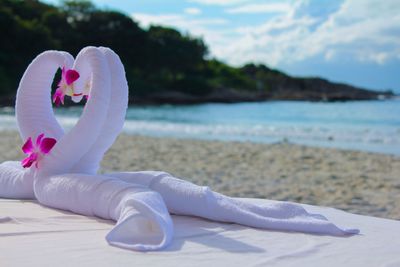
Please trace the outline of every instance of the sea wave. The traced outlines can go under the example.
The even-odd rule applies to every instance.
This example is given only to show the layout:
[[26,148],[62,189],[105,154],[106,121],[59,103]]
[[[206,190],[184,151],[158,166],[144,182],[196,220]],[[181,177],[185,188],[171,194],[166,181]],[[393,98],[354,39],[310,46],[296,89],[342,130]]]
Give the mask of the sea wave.
[[129,133],[134,133],[138,134],[147,133],[158,135],[206,137],[210,138],[217,137],[242,137],[250,140],[254,138],[279,139],[292,140],[290,139],[305,140],[333,141],[350,142],[381,143],[395,143],[400,144],[400,128],[384,129],[385,130],[362,128],[342,128],[342,129],[323,127],[281,126],[255,125],[198,125],[181,123],[161,122],[134,120],[127,120],[125,124],[124,130]]
[[[137,107],[129,108],[123,131],[128,134],[135,134],[164,137],[193,138],[231,141],[274,142],[289,142],[301,144],[380,152],[400,155],[400,122],[395,113],[400,110],[399,102],[389,102],[389,105],[382,102],[377,103],[331,104],[292,103],[252,104],[227,105],[211,104],[184,107],[180,106]],[[61,125],[68,131],[75,125],[82,110],[79,106],[72,108],[56,110],[56,116]],[[17,130],[13,108],[1,108],[0,113],[0,130]]]

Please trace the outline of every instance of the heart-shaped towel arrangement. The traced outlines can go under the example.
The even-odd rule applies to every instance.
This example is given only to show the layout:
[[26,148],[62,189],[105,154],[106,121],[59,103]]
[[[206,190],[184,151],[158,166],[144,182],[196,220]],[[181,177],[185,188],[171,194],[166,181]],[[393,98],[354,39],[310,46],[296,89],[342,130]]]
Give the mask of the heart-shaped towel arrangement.
[[[168,173],[155,171],[125,172],[100,175],[96,174],[104,154],[111,146],[122,129],[128,102],[128,87],[123,66],[119,58],[111,49],[102,47],[85,47],[78,55],[75,60],[69,53],[57,51],[46,51],[35,58],[24,73],[17,92],[16,109],[16,116],[20,134],[25,143],[22,150],[29,156],[21,162],[5,162],[0,165],[0,198],[35,199],[47,206],[71,211],[80,214],[114,220],[116,224],[106,237],[108,243],[115,246],[141,251],[162,249],[170,243],[173,237],[173,225],[170,214],[196,216],[222,222],[230,222],[263,229],[304,232],[340,236],[359,233],[357,229],[342,229],[330,222],[322,215],[309,213],[299,205],[291,203],[281,203],[259,206],[228,197],[212,191],[207,187],[199,186],[174,177]],[[62,77],[52,101],[58,105],[63,103],[66,95],[76,102],[87,99],[82,115],[73,129],[66,134],[55,118],[51,99],[51,86],[55,72],[62,68]]]

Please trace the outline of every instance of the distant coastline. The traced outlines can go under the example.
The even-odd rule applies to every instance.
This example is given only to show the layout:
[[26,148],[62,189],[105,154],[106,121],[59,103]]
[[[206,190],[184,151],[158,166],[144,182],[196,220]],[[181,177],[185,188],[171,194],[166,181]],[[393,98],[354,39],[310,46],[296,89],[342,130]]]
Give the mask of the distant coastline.
[[[277,101],[281,100],[292,101],[306,101],[325,102],[348,101],[382,100],[394,98],[399,95],[390,90],[384,91],[370,90],[341,83],[336,83],[320,78],[302,78],[292,77],[284,74],[278,79],[271,79],[268,84],[269,90],[241,90],[230,88],[224,88],[216,89],[205,95],[196,95],[170,90],[161,90],[157,92],[137,96],[134,94],[136,85],[130,86],[131,95],[129,101],[129,105],[166,104],[191,104],[214,103],[229,103],[252,102]],[[15,95],[10,95],[0,97],[0,106],[14,106],[15,100]],[[73,105],[71,101],[67,101],[66,106]]]
[[160,93],[156,93],[143,96],[133,97],[130,100],[130,104],[191,104],[214,103],[229,103],[252,102],[277,101],[283,100],[286,101],[306,101],[325,102],[348,101],[382,100],[394,98],[396,95],[392,90],[383,91],[369,90],[345,84],[329,82],[328,80],[317,78],[297,78],[286,76],[286,80],[276,80],[270,83],[271,90],[266,91],[249,91],[237,90],[229,88],[223,88],[216,90],[206,95],[191,95],[176,91],[164,91]]
[[382,91],[374,90],[370,90],[342,83],[336,83],[322,78],[316,77],[305,78],[301,77],[292,77],[281,71],[269,68],[264,65],[247,64],[241,68],[242,73],[257,86],[252,90],[242,90],[235,88],[222,87],[214,90],[207,94],[201,95],[186,94],[182,92],[167,90],[163,90],[158,93],[151,93],[131,99],[131,104],[161,104],[159,103],[180,104],[221,103],[256,102],[275,100],[306,101],[326,102],[345,101],[372,100],[391,99],[397,95],[391,90]]

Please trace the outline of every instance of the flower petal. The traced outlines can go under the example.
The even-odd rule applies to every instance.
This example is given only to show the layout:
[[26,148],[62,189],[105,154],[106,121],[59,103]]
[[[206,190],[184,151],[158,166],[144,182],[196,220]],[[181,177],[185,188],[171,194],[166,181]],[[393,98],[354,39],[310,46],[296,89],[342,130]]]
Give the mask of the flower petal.
[[25,169],[26,168],[32,167],[31,166],[37,159],[37,154],[35,153],[33,153],[28,156],[28,157],[23,160],[22,161],[22,165]]
[[26,157],[28,158],[23,159],[21,163],[23,168],[29,168],[32,164],[33,163],[30,158],[31,157]]
[[65,78],[67,85],[70,85],[80,77],[79,73],[77,71],[70,69],[66,71]]
[[34,149],[33,143],[31,137],[29,137],[22,147],[22,151],[26,154],[32,153]]
[[43,137],[44,137],[44,133],[43,133],[39,135],[36,140],[36,146],[39,147]]
[[40,151],[44,154],[47,154],[53,147],[56,143],[57,142],[56,139],[52,138],[43,138],[41,143],[39,147]]
[[53,103],[57,104],[55,105],[58,106],[61,104],[64,104],[64,94],[61,88],[58,88],[54,94],[53,97]]

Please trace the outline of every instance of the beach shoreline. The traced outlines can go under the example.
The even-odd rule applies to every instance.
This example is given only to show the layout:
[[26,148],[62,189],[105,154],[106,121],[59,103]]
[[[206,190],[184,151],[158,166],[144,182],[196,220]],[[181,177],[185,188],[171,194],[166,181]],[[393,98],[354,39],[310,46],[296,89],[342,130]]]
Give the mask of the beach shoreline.
[[[395,219],[400,219],[400,204],[398,200],[400,193],[400,157],[376,153],[327,148],[320,148],[288,143],[265,144],[248,142],[216,141],[152,137],[122,134],[106,154],[102,163],[101,172],[150,170],[160,170],[168,172],[177,177],[185,179],[200,185],[206,185],[219,192],[235,197],[260,198],[289,201],[336,208],[359,214]],[[16,131],[1,131],[0,136],[0,162],[8,160],[20,160],[23,156],[21,149],[22,142]]]

